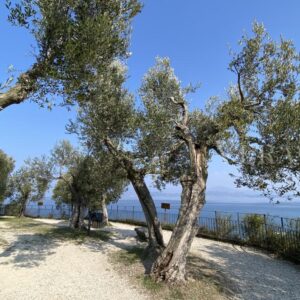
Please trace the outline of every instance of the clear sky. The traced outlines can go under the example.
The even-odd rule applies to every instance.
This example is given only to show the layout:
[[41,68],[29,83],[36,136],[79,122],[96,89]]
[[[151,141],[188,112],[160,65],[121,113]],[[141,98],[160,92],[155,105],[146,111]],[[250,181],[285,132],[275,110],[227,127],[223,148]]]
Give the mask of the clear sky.
[[[130,77],[127,84],[132,91],[136,91],[140,84],[142,76],[153,64],[156,56],[169,56],[177,75],[185,85],[190,82],[202,82],[202,87],[198,93],[192,97],[191,102],[192,107],[201,107],[207,98],[215,95],[222,96],[230,83],[234,82],[234,78],[227,68],[229,60],[229,48],[236,48],[238,41],[244,32],[250,33],[252,21],[256,20],[263,23],[272,37],[278,39],[281,35],[295,42],[296,46],[300,51],[300,20],[299,16],[300,0],[225,0],[212,0],[208,1],[194,0],[145,0],[143,12],[134,20],[131,44],[132,57],[128,61]],[[76,143],[76,136],[65,135],[65,126],[68,120],[76,114],[63,108],[57,108],[50,112],[45,109],[41,109],[34,103],[27,101],[22,104],[13,106],[0,112],[0,146],[5,152],[14,157],[18,167],[27,157],[48,153],[55,143],[62,138],[67,138]],[[1,43],[0,68],[0,82],[7,78],[7,67],[12,64],[16,70],[25,71],[34,60],[31,53],[34,42],[30,35],[23,29],[12,27],[6,20],[7,13],[4,0],[0,0],[0,39]],[[236,190],[228,173],[232,171],[221,159],[215,157],[209,166],[208,201],[268,201],[249,190]],[[171,198],[178,198],[180,190],[178,187],[168,187],[166,194]],[[133,197],[131,188],[124,197]]]

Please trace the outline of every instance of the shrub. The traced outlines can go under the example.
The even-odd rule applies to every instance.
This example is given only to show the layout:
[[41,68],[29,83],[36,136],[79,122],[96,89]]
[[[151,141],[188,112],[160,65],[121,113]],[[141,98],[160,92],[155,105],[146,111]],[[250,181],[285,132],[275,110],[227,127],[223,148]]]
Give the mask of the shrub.
[[247,241],[250,245],[254,245],[261,246],[264,240],[265,234],[264,235],[264,230],[266,230],[265,221],[265,220],[264,216],[258,215],[246,215],[243,219],[243,230],[244,236]]
[[21,203],[16,202],[12,202],[8,204],[5,207],[5,215],[10,216],[19,216],[21,207],[20,204]]
[[218,238],[225,239],[231,239],[233,238],[233,234],[235,230],[235,227],[233,222],[231,216],[221,216],[217,215],[215,219],[216,229],[216,234]]

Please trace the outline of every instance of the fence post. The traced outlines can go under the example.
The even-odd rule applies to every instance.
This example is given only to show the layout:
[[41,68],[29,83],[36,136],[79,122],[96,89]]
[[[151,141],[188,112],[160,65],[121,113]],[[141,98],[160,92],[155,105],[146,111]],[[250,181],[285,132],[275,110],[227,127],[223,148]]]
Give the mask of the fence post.
[[118,204],[117,206],[116,219],[117,221],[118,219]]
[[238,229],[240,239],[242,240],[243,238],[241,235],[241,230],[240,217],[239,213],[237,213],[237,217]]
[[218,236],[219,229],[218,228],[218,224],[217,211],[215,211],[215,220],[216,232]]
[[265,240],[266,240],[268,236],[267,225],[266,214],[262,215],[264,216],[264,220],[265,232]]
[[284,230],[284,226],[283,217],[281,217],[281,224],[282,230]]

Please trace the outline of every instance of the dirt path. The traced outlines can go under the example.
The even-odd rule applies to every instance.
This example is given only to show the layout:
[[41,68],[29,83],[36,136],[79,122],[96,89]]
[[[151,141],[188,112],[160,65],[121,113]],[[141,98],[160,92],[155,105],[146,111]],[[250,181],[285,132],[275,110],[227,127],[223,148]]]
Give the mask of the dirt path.
[[[192,245],[192,249],[189,261],[190,268],[198,272],[203,272],[203,276],[214,276],[224,285],[229,285],[229,289],[233,289],[236,295],[235,299],[254,300],[300,300],[300,267],[287,261],[272,258],[271,256],[249,247],[243,247],[206,239],[196,238]],[[122,232],[122,230],[133,230],[134,226],[119,223],[115,223],[116,228]],[[166,242],[170,237],[172,232],[164,231]],[[131,235],[134,235],[134,231],[132,231]]]
[[[28,230],[22,232],[22,228],[13,231],[2,221],[0,227],[1,238],[0,249],[0,299],[87,299],[115,300],[136,299],[141,300],[150,298],[137,287],[133,286],[126,276],[122,276],[114,269],[109,260],[109,253],[137,244],[135,237],[134,226],[118,223],[114,223],[112,227],[106,229],[114,234],[108,242],[89,240],[79,244],[72,242],[49,239]],[[253,249],[205,239],[196,238],[193,244],[189,259],[188,272],[214,279],[226,288],[234,292],[234,299],[257,300],[296,300],[300,299],[300,267],[288,262],[272,258],[268,255]],[[62,222],[51,220],[38,220],[43,224],[53,225],[57,228],[66,225]],[[170,237],[171,232],[165,231],[164,234],[167,241]]]
[[124,300],[135,299],[148,299],[144,295],[127,281],[126,276],[119,274],[114,270],[109,262],[107,252],[117,248],[102,241],[98,243],[85,243],[78,245],[71,242],[50,242],[36,235],[29,232],[22,233],[20,229],[15,236],[6,229],[5,231],[0,228],[1,236],[7,240],[10,244],[7,250],[3,250],[0,245],[0,299],[7,300],[12,300],[20,299],[24,300],[43,299],[70,299],[74,300],[78,299],[82,300],[97,299],[105,300],[120,299]]

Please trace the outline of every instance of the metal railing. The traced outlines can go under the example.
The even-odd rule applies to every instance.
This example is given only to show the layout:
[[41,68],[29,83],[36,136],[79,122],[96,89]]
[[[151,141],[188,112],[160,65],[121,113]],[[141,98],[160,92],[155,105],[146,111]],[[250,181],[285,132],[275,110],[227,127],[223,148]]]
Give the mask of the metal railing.
[[[281,255],[300,263],[300,219],[295,219],[281,218],[280,222],[274,220],[271,216],[255,214],[237,214],[235,216],[220,212],[214,212],[210,217],[202,216],[198,217],[198,227],[199,225],[198,235],[209,238],[241,244],[259,247]],[[27,206],[26,211],[26,216],[33,217],[64,219],[70,218],[71,210],[70,206]],[[118,205],[114,208],[110,207],[108,210],[110,220],[145,225],[145,217],[143,212],[136,209],[136,207],[128,207],[121,209]],[[163,227],[169,229],[173,229],[178,217],[178,213],[163,212],[159,211],[158,216]],[[10,214],[7,207],[0,205],[0,215]]]
[[[300,219],[289,219],[285,218],[287,224],[281,223],[272,223],[265,215],[253,214],[240,214],[240,217],[235,219],[230,216],[216,212],[214,217],[204,217],[200,216],[198,219],[198,236],[245,245],[253,246],[268,250],[299,263],[300,263]],[[117,209],[108,209],[110,221],[119,221],[134,224],[145,225],[145,218],[143,212],[137,211],[133,208],[129,209],[119,209],[117,206]],[[163,228],[172,229],[177,221],[178,214],[163,212],[158,212],[158,217],[160,220]]]

